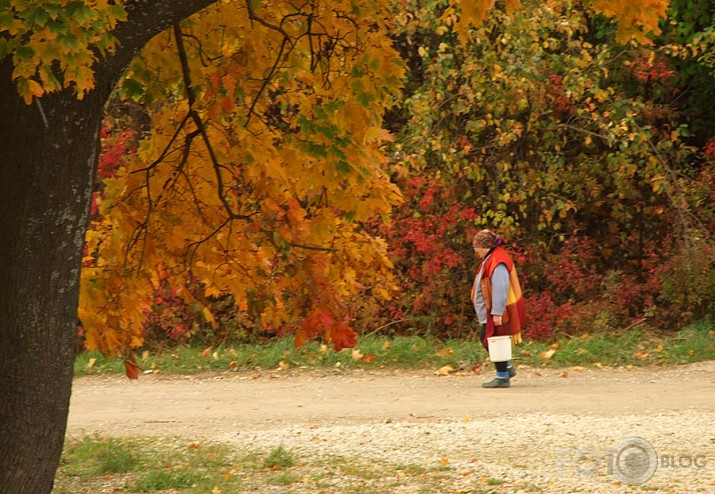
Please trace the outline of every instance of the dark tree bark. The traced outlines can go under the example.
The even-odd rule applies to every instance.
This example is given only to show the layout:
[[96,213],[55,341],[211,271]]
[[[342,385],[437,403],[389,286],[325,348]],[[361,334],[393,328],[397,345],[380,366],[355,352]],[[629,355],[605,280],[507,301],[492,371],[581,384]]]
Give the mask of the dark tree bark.
[[99,149],[99,132],[104,106],[116,81],[133,56],[154,36],[174,23],[211,4],[214,0],[139,0],[129,7],[129,20],[115,31],[122,46],[111,56],[95,65],[97,88],[80,101],[70,91],[49,95],[30,105],[23,103],[11,79],[12,67],[9,59],[0,61],[0,492],[11,494],[41,494],[50,492],[64,441],[72,382],[79,282],[84,240]]

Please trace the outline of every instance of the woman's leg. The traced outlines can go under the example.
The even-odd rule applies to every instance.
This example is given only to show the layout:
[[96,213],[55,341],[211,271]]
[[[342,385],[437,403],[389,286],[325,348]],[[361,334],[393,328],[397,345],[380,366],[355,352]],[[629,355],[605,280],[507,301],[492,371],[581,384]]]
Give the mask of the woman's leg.
[[[488,383],[486,383],[482,386],[489,387],[508,387],[510,379],[510,361],[503,361],[501,362],[493,362],[496,370],[496,379]],[[480,334],[480,340],[487,351],[488,349],[486,342],[486,324],[483,324]]]

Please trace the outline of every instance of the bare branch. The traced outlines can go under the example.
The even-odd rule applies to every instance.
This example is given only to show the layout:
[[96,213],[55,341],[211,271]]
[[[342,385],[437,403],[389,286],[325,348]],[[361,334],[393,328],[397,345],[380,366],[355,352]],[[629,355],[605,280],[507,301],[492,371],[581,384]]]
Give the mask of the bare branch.
[[339,250],[334,248],[315,246],[300,244],[295,243],[291,242],[286,243],[292,247],[308,250],[322,251],[329,252],[338,252]]
[[199,114],[194,107],[195,100],[191,78],[190,68],[188,63],[188,59],[183,42],[183,36],[180,27],[177,22],[174,26],[174,31],[177,45],[177,49],[182,67],[182,73],[189,104],[189,111],[188,116],[192,119],[198,130],[206,147],[213,166],[217,182],[217,191],[219,199],[223,205],[230,219],[248,219],[251,217],[235,213],[224,192],[225,188],[221,171],[221,166],[208,136],[204,123]]
[[182,121],[175,131],[175,133],[167,144],[165,148],[157,159],[149,165],[147,167],[132,171],[130,174],[141,173],[154,168],[160,164],[166,157],[169,153],[171,146],[177,139],[179,134],[189,119],[189,115],[187,114]]

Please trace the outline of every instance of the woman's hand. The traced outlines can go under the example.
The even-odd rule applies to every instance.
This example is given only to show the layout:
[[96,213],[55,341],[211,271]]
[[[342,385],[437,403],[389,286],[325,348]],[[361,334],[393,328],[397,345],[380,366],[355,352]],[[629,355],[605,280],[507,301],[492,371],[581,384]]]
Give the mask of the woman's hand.
[[492,317],[494,325],[495,326],[502,326],[503,324],[503,319],[502,315],[493,315]]

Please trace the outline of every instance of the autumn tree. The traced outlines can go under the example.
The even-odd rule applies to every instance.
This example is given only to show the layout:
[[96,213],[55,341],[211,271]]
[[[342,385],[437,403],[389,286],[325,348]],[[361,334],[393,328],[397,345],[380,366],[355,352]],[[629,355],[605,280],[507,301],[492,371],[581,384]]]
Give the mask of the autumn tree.
[[[279,309],[297,306],[292,291],[305,298],[317,292],[330,299],[308,307],[302,327],[304,337],[326,328],[330,337],[349,345],[351,333],[341,313],[324,307],[340,307],[340,296],[349,296],[366,278],[334,272],[355,263],[388,268],[381,255],[382,246],[351,223],[385,211],[394,200],[394,190],[380,175],[380,113],[396,88],[399,71],[391,59],[389,43],[381,41],[390,12],[386,1],[318,2],[215,2],[211,0],[57,0],[35,1],[6,0],[0,1],[0,194],[0,277],[4,286],[0,298],[0,434],[0,492],[49,493],[63,443],[70,396],[81,265],[94,262],[86,277],[82,317],[97,329],[92,338],[97,346],[112,353],[134,341],[135,328],[125,322],[139,319],[128,300],[146,293],[161,269],[178,279],[198,275],[208,291],[236,290],[246,304],[269,302]],[[105,104],[114,91],[153,100],[153,134],[126,169],[106,187],[105,208],[115,209],[117,216],[89,238],[88,259],[84,259],[84,239],[94,187],[100,125]],[[625,11],[619,2],[599,1],[607,14],[623,17],[626,34],[658,15],[641,16],[641,7],[659,7],[660,2],[629,2]],[[317,289],[305,291],[290,281],[294,271],[276,272],[276,259],[308,271]],[[462,22],[479,21],[493,1],[463,3]],[[248,283],[260,287],[251,299]],[[279,310],[274,325],[287,322]],[[235,261],[236,254],[248,256],[245,263]],[[195,222],[197,232],[184,227]],[[181,199],[189,205],[173,207]]]
[[[294,326],[299,342],[320,332],[339,349],[356,343],[343,299],[368,288],[377,296],[387,296],[391,284],[384,244],[362,231],[359,224],[376,215],[386,214],[400,196],[382,169],[384,160],[376,147],[384,137],[379,118],[384,108],[394,102],[402,72],[393,52],[385,45],[385,26],[374,18],[350,12],[352,8],[336,3],[305,6],[302,11],[286,5],[265,11],[259,21],[268,34],[263,40],[250,27],[255,14],[241,5],[208,9],[186,23],[151,40],[126,74],[117,92],[135,96],[152,109],[152,132],[115,176],[104,181],[100,218],[88,235],[88,258],[96,260],[84,269],[79,316],[86,328],[88,346],[110,352],[140,343],[143,316],[160,282],[179,288],[179,296],[203,306],[206,319],[214,319],[204,299],[230,292],[240,310],[249,313],[259,328],[269,331]],[[377,4],[362,13],[376,12]]]
[[125,67],[149,39],[212,2],[206,1],[160,1],[127,3],[126,8],[113,2],[3,2],[0,17],[0,106],[3,112],[0,121],[0,251],[0,276],[3,288],[0,298],[0,391],[3,397],[0,407],[0,491],[18,493],[49,493],[63,443],[71,386],[80,271],[98,149],[99,126],[105,103]]

